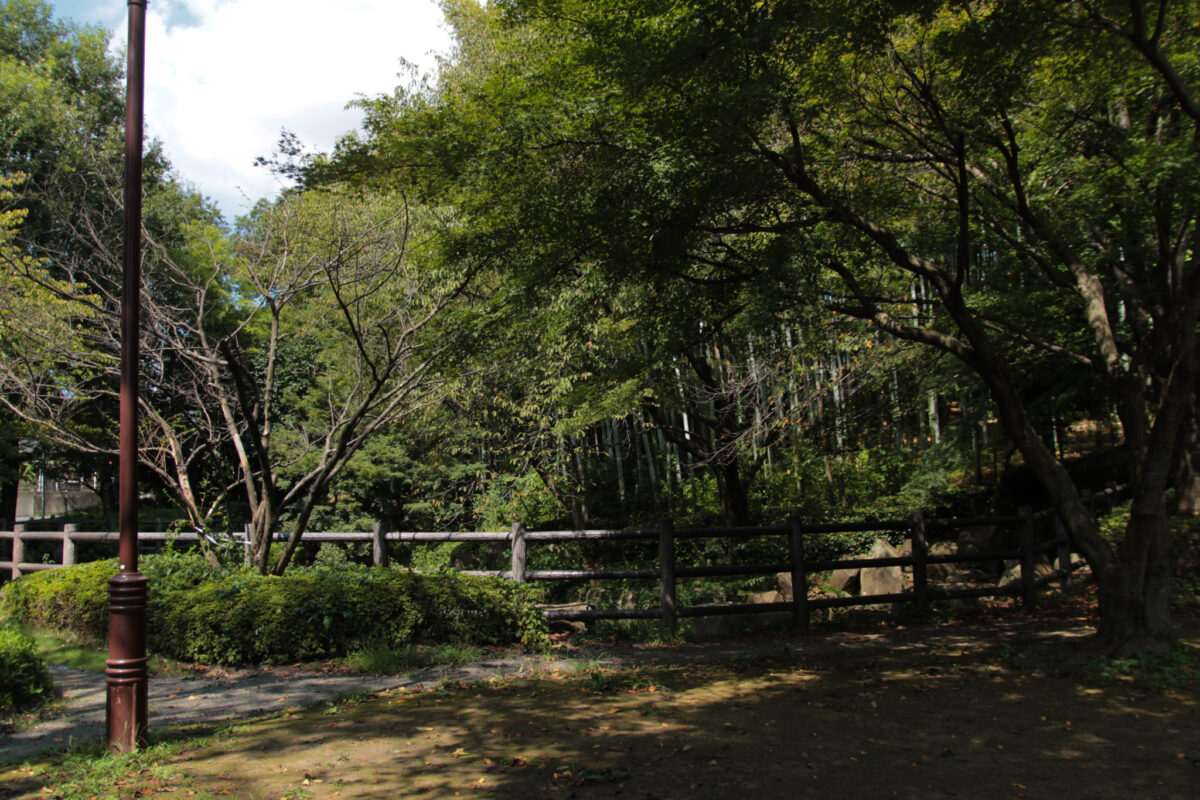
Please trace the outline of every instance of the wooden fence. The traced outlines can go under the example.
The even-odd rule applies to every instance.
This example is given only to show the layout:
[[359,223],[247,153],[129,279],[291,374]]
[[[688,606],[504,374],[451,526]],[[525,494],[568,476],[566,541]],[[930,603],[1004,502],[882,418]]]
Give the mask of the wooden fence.
[[[797,628],[806,631],[812,610],[861,605],[914,602],[919,612],[927,613],[932,601],[1018,594],[1028,606],[1035,603],[1038,589],[1057,580],[1067,589],[1075,568],[1066,531],[1051,508],[1036,512],[1023,508],[1017,515],[950,519],[928,518],[919,511],[902,520],[808,524],[792,518],[786,525],[745,528],[675,528],[671,520],[662,520],[655,529],[528,531],[518,522],[508,531],[476,532],[391,532],[379,523],[371,533],[305,533],[307,542],[371,542],[375,565],[388,565],[387,543],[504,542],[510,551],[510,569],[492,571],[463,571],[467,574],[505,578],[520,583],[540,581],[656,580],[660,604],[651,608],[592,609],[546,609],[546,618],[578,620],[613,619],[659,619],[668,630],[676,629],[679,618],[789,611]],[[542,543],[573,541],[632,541],[657,541],[657,565],[642,568],[529,570],[529,547]],[[72,524],[57,532],[28,531],[18,524],[12,531],[0,531],[0,540],[12,540],[12,560],[0,562],[0,570],[8,568],[13,576],[73,564],[77,542],[118,541],[119,533],[78,531]],[[795,590],[791,602],[677,605],[677,581],[692,578],[769,575],[787,573]],[[682,539],[722,538],[743,540],[754,537],[785,538],[787,562],[750,564],[680,565],[676,558],[676,543]],[[894,567],[911,567],[913,582],[911,591],[876,595],[809,598],[805,590],[810,575],[831,570]],[[812,560],[806,557],[805,538],[815,535],[844,533],[902,534],[909,541],[908,553],[897,557]],[[933,585],[927,575],[932,564],[968,564],[1011,560],[1020,563],[1020,580],[1008,585],[949,587]],[[930,554],[929,542],[943,537],[944,532],[992,526],[1016,532],[1017,546],[984,552]],[[24,560],[25,541],[61,541],[62,563],[32,563]],[[1121,489],[1112,484],[1105,492],[1084,494],[1094,513],[1109,513]],[[197,543],[197,533],[141,532],[139,541]],[[1039,556],[1048,556],[1055,568],[1038,577],[1034,567]]]

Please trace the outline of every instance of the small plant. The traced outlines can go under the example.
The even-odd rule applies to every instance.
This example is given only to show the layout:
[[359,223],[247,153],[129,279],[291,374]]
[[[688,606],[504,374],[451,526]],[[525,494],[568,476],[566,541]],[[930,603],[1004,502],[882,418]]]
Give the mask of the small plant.
[[553,781],[563,780],[567,786],[579,786],[585,784],[596,784],[623,781],[631,775],[630,771],[620,768],[595,768],[580,764],[572,763],[559,765],[553,773]]
[[1133,682],[1152,692],[1162,692],[1185,688],[1200,683],[1200,648],[1178,644],[1171,652],[1142,654],[1128,659],[1097,658],[1085,665],[1085,671],[1092,679],[1107,682]]
[[35,644],[31,638],[15,628],[0,628],[0,712],[5,714],[27,710],[40,705],[50,698],[52,689],[51,676],[42,658],[37,654]]

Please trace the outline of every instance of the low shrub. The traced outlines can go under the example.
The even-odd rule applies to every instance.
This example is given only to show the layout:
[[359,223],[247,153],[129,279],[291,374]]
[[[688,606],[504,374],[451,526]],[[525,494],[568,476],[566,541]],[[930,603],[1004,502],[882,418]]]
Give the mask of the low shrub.
[[14,628],[0,628],[0,714],[27,710],[41,704],[50,697],[52,686],[51,676],[44,662],[37,653],[32,639]]
[[[149,579],[148,642],[150,651],[184,660],[221,664],[284,663],[342,656],[366,646],[398,648],[412,644],[454,643],[476,645],[520,643],[534,648],[545,644],[548,632],[529,589],[506,581],[465,576],[456,573],[420,574],[398,569],[352,566],[299,568],[283,576],[264,576],[244,570],[232,572],[213,569],[199,557],[162,555],[143,558],[142,569]],[[11,583],[3,603],[11,618],[34,625],[66,628],[82,639],[102,641],[107,629],[107,581],[116,571],[116,563],[111,561],[37,573]]]
[[[84,643],[104,642],[108,631],[108,581],[118,572],[118,562],[116,558],[76,565],[68,568],[40,571],[5,585],[3,608],[10,618],[35,627],[50,628],[65,632]],[[150,601],[152,608],[156,596],[197,586],[224,576],[227,572],[211,566],[200,554],[164,554],[144,556],[139,567],[150,581],[151,591]]]

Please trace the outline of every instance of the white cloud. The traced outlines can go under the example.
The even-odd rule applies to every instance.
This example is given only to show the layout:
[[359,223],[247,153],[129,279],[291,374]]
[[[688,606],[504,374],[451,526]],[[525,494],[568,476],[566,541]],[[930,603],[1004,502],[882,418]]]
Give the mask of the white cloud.
[[[428,70],[435,63],[431,53],[446,53],[450,37],[442,25],[442,14],[433,0],[359,0],[355,3],[306,0],[182,0],[166,10],[167,0],[151,0],[147,16],[145,113],[149,135],[160,138],[179,173],[216,201],[229,219],[246,211],[252,202],[279,189],[272,175],[252,165],[256,156],[270,154],[283,127],[293,130],[307,145],[328,151],[340,134],[359,125],[360,115],[343,107],[358,94],[370,96],[390,92],[397,85],[401,58]],[[122,48],[126,34],[123,24],[115,33],[115,45]]]

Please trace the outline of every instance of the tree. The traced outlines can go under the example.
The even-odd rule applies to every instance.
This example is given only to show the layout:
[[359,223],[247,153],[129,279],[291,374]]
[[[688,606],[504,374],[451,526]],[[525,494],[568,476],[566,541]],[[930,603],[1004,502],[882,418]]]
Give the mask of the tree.
[[[986,385],[1008,435],[1039,478],[1095,574],[1100,591],[1099,648],[1114,654],[1158,647],[1170,640],[1165,497],[1194,386],[1200,267],[1196,253],[1199,106],[1195,97],[1198,10],[1194,3],[862,3],[804,0],[774,2],[511,0],[464,13],[463,69],[422,103],[383,98],[368,108],[373,138],[345,151],[350,167],[436,164],[468,225],[467,246],[505,253],[528,280],[549,282],[582,262],[617,282],[683,281],[696,285],[755,280],[792,299],[798,314],[815,304],[869,322],[888,334],[952,356]],[[1122,425],[1133,498],[1130,526],[1115,546],[1102,537],[1065,468],[1038,432],[1022,365],[1039,358],[1088,374],[1115,405]]]
[[[0,3],[0,180],[5,180],[5,206],[21,210],[20,230],[6,228],[6,240],[27,254],[31,247],[65,247],[54,219],[41,199],[43,191],[79,171],[89,150],[119,128],[123,107],[119,64],[107,55],[108,35],[101,30],[53,20],[51,6],[40,0],[5,0]],[[5,462],[12,470],[1,479],[0,518],[13,518],[23,451],[17,437],[35,437],[38,430],[20,424],[19,420],[6,413],[3,418]],[[53,312],[53,297],[26,287],[17,290],[11,278],[27,264],[8,259],[2,289],[9,301],[48,322],[47,312]]]

